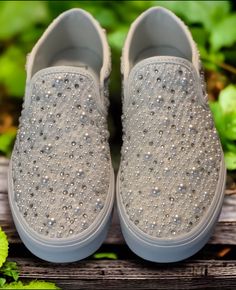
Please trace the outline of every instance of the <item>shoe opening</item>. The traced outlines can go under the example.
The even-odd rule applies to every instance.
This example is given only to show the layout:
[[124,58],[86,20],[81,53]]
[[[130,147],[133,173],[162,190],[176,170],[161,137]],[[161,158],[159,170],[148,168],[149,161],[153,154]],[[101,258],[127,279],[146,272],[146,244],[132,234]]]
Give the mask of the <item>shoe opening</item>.
[[103,64],[103,48],[101,38],[97,28],[91,19],[87,14],[76,9],[74,9],[63,14],[48,28],[36,46],[33,59],[31,77],[38,71],[44,68],[52,66],[69,66],[88,67],[94,71],[98,76],[100,72]]
[[134,27],[133,34],[130,40],[130,49],[128,54],[131,68],[138,62],[146,58],[156,56],[172,56],[181,57],[186,59],[192,62],[192,49],[190,37],[185,30],[187,30],[183,23],[173,14],[165,9],[159,8],[155,8],[149,10],[141,16],[140,20],[136,23]]

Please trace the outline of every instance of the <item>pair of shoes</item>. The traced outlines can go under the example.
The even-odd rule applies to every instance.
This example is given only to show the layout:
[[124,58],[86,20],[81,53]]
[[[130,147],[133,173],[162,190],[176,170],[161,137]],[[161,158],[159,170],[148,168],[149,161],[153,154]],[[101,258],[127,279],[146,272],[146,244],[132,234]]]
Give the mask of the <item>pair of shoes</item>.
[[[194,254],[208,241],[221,210],[224,195],[225,169],[222,150],[209,107],[198,52],[188,29],[174,14],[164,8],[156,7],[148,10],[138,17],[132,25],[126,39],[122,55],[123,95],[123,142],[120,167],[116,182],[117,206],[123,235],[129,247],[142,258],[157,262],[172,262],[184,259]],[[59,16],[49,27],[35,46],[28,58],[26,91],[20,125],[9,168],[9,201],[14,221],[19,234],[26,247],[39,258],[54,262],[71,262],[85,258],[97,250],[105,239],[111,220],[115,194],[115,183],[108,142],[109,134],[107,127],[108,83],[111,68],[109,47],[104,32],[91,15],[81,9],[72,9]]]

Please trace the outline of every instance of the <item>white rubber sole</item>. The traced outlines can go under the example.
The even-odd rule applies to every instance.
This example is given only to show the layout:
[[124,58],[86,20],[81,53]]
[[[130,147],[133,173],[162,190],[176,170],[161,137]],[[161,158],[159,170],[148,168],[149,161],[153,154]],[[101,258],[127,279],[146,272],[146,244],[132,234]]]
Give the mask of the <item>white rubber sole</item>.
[[11,161],[10,163],[8,177],[8,188],[9,192],[8,194],[10,207],[15,225],[19,235],[22,241],[29,250],[36,256],[44,260],[51,262],[59,263],[74,262],[86,258],[95,252],[101,245],[105,239],[112,219],[112,213],[114,201],[114,173],[111,166],[111,173],[108,197],[104,208],[103,209],[103,214],[96,219],[91,226],[79,235],[69,239],[52,239],[39,236],[36,232],[32,231],[19,214],[15,203],[14,198],[11,169]]
[[219,185],[216,195],[217,199],[215,205],[212,209],[211,214],[207,215],[205,220],[197,226],[197,229],[177,239],[169,240],[171,239],[166,239],[156,238],[149,236],[140,230],[133,224],[130,221],[121,202],[119,190],[119,173],[117,177],[117,205],[119,217],[120,219],[121,229],[126,242],[132,251],[139,256],[144,259],[155,262],[164,263],[175,262],[186,259],[199,251],[207,242],[211,236],[221,211],[224,196],[224,192],[226,173],[224,162],[222,162]]

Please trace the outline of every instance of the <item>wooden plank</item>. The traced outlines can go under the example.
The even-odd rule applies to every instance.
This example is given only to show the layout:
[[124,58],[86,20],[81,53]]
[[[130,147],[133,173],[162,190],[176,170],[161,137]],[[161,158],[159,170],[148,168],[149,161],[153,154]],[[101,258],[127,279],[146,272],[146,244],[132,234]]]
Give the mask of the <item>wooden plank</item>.
[[225,195],[224,202],[221,214],[219,220],[222,221],[236,221],[236,194],[232,194],[234,195]]
[[13,258],[20,265],[21,271],[21,278],[28,279],[43,279],[55,282],[63,289],[99,289],[179,289],[183,288],[192,289],[214,289],[236,289],[236,261],[219,260],[212,260],[208,261],[200,260],[189,260],[182,262],[171,264],[158,264],[145,261],[140,259],[138,260],[84,260],[79,262],[67,264],[54,264],[45,262],[35,258]]
[[7,174],[9,162],[8,159],[4,158],[5,157],[0,157],[0,192],[7,192]]

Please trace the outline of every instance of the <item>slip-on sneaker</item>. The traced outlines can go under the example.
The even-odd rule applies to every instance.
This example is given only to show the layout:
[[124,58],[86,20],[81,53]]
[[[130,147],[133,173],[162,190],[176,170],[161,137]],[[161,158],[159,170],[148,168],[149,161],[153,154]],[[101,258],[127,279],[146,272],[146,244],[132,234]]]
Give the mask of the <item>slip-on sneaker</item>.
[[111,218],[114,199],[114,174],[112,169],[108,139],[109,135],[106,122],[108,104],[107,83],[110,71],[110,53],[107,41],[103,30],[90,14],[80,9],[72,9],[62,14],[51,24],[32,50],[27,62],[27,80],[25,98],[17,137],[11,159],[9,171],[9,201],[16,228],[23,242],[29,250],[37,256],[45,260],[55,262],[69,262],[79,260],[88,256],[98,249],[106,235]]
[[163,8],[156,7],[148,10],[138,17],[131,27],[124,46],[122,58],[122,66],[124,93],[123,98],[123,140],[121,164],[117,181],[117,197],[118,209],[123,235],[130,248],[138,255],[148,260],[158,262],[172,262],[184,259],[194,254],[206,244],[212,232],[221,210],[224,194],[225,177],[226,173],[221,145],[216,131],[208,104],[198,52],[188,29],[174,14]]

